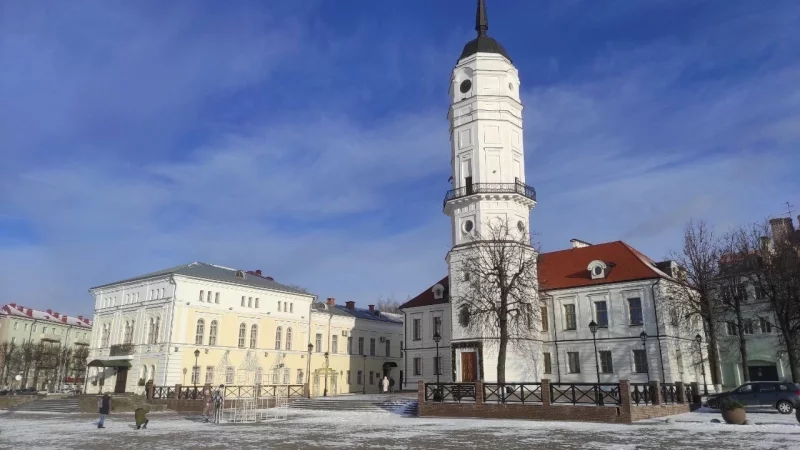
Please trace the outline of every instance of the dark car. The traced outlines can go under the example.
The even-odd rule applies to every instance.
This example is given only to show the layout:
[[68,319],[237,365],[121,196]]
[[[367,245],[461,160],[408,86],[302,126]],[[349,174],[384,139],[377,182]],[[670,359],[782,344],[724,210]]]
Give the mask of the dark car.
[[746,383],[731,391],[709,395],[707,401],[708,406],[718,410],[721,401],[726,398],[732,398],[748,408],[757,407],[771,407],[776,408],[781,414],[789,414],[796,408],[800,407],[800,387],[791,382],[755,382],[751,383]]

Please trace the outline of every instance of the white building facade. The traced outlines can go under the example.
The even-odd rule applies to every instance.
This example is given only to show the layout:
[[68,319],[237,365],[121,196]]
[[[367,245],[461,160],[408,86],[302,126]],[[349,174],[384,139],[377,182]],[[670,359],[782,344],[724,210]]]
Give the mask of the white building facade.
[[[453,378],[451,348],[451,313],[448,278],[446,277],[429,289],[402,305],[401,309],[404,314],[405,355],[404,362],[404,373],[409,375],[404,377],[404,388],[414,387],[418,381],[430,381],[451,382]],[[440,337],[438,343],[434,336]]]

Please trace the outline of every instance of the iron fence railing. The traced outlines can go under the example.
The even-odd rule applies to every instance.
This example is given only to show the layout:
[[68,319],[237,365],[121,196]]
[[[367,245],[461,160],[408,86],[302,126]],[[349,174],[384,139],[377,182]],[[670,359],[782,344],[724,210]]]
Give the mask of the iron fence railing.
[[621,404],[620,392],[618,383],[603,383],[599,384],[591,383],[550,383],[550,393],[551,403],[589,404],[604,405],[617,405]]
[[695,393],[692,388],[691,384],[685,384],[685,396],[684,398],[686,403],[693,403],[694,401],[694,397]]
[[175,397],[175,386],[153,386],[153,390],[152,399],[169,399]]
[[541,392],[541,383],[483,383],[483,394],[484,402],[511,403],[542,403]]
[[[225,386],[223,390],[223,396],[227,399],[236,399],[278,397],[299,398],[304,396],[304,385],[263,385],[257,386],[245,385],[237,386]],[[204,399],[206,395],[206,386],[181,386],[179,391],[175,386],[152,386],[152,399],[161,399],[200,400]],[[210,396],[218,388],[212,387],[210,390]]]
[[533,187],[518,181],[513,183],[472,183],[462,187],[449,190],[446,195],[443,201],[443,206],[448,202],[455,199],[475,194],[509,194],[514,193],[522,195],[532,200],[536,201],[536,192]]
[[653,397],[652,386],[646,383],[631,383],[631,391],[630,393],[631,403],[638,405],[653,405]]
[[476,398],[475,383],[425,383],[425,400],[441,402],[451,401],[460,402],[464,400],[475,402]]
[[674,404],[678,402],[677,388],[675,384],[667,383],[661,385],[661,404]]
[[135,350],[134,344],[128,343],[126,344],[119,344],[111,345],[109,351],[109,356],[125,356],[133,354]]

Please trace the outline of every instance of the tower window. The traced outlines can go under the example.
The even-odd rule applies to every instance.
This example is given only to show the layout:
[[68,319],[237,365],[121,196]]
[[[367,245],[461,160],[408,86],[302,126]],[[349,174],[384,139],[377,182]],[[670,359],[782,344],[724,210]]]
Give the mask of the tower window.
[[471,80],[467,79],[462,81],[459,88],[461,93],[465,93],[469,92],[472,86]]
[[474,228],[474,224],[472,220],[465,220],[462,226],[462,230],[467,234],[472,232]]

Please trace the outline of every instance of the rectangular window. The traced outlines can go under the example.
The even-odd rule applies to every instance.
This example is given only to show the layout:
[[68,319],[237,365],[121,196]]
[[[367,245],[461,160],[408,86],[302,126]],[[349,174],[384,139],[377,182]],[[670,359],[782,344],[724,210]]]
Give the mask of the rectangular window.
[[351,373],[351,372],[349,369],[346,373],[347,384],[352,384]]
[[645,350],[633,350],[634,362],[634,373],[644,373],[648,372],[648,365]]
[[370,341],[370,356],[375,356],[376,354],[376,342],[375,338],[371,338]]
[[197,384],[201,381],[199,379],[200,377],[200,367],[198,366],[193,366],[192,371],[191,381],[193,384]]
[[290,303],[290,308],[289,312],[292,313],[293,313],[293,303]]
[[[304,377],[303,370],[301,369],[297,369],[296,372],[296,384],[303,384],[304,382]],[[349,370],[348,372],[348,378],[349,376]]]
[[421,319],[413,319],[413,340],[421,340],[422,330],[421,323]]
[[248,297],[247,307],[250,308],[252,308],[252,302],[253,298],[252,297]]
[[210,291],[208,291],[207,296],[207,302],[210,303],[212,302],[212,294],[214,294]]
[[732,322],[728,322],[726,323],[726,327],[727,335],[729,336],[733,336],[737,335],[736,325]]
[[630,325],[643,325],[643,316],[641,303],[641,299],[637,297],[628,299],[629,313],[629,321]]
[[219,292],[216,292],[215,295],[215,304],[219,304],[220,302],[220,296]]
[[200,290],[199,297],[199,301],[202,302],[203,302],[205,297],[204,292],[205,292],[204,290]]
[[322,335],[321,333],[317,333],[316,336],[316,352],[321,352],[322,350]]
[[352,337],[348,337],[347,340],[347,350],[348,354],[353,354],[353,339]]
[[213,366],[207,366],[206,368],[206,372],[205,383],[209,384],[213,384],[214,382],[214,371],[215,367]]
[[369,373],[369,384],[374,384],[374,373],[375,372],[371,371]]
[[235,370],[233,367],[229,366],[226,369],[226,384],[233,384],[235,379]]
[[575,374],[580,373],[580,367],[579,352],[567,352],[568,360],[568,373],[573,373]]
[[552,372],[551,354],[549,352],[545,352],[544,354],[543,352],[544,366],[544,373],[547,374],[551,374]]
[[565,330],[576,330],[576,325],[575,304],[564,304],[565,322]]
[[748,319],[744,321],[743,326],[744,324],[744,334],[749,335],[755,334],[754,333],[754,325],[753,321]]
[[358,340],[358,355],[365,355],[364,343],[364,339],[363,337],[359,337]]
[[260,300],[259,298],[255,298],[255,302],[254,306],[255,308],[259,308],[259,300]]
[[762,334],[768,334],[772,332],[772,327],[771,323],[764,318],[759,318],[759,320],[760,330]]
[[333,335],[332,337],[331,335],[331,353],[338,353],[338,337],[337,335]]
[[542,306],[541,309],[541,331],[545,332],[549,331],[548,310],[547,306]]
[[433,335],[434,337],[437,333],[441,338],[442,334],[442,317],[433,317]]
[[439,357],[435,357],[433,358],[434,364],[434,371],[435,369],[434,375],[442,375],[442,358],[441,356]]
[[391,341],[387,339],[385,342],[385,356],[387,357],[391,357]]
[[241,298],[241,306],[243,307],[245,306],[246,298],[247,297],[243,296]]
[[358,385],[362,385],[363,383],[363,372],[360,370],[358,370],[357,373],[357,383]]
[[422,374],[422,359],[419,357],[415,357],[413,360],[413,367],[414,375],[417,376],[421,376]]
[[599,328],[608,328],[608,320],[607,301],[598,301],[594,302],[595,308],[595,319],[596,323]]
[[612,355],[610,351],[599,351],[599,357],[600,369],[601,373],[613,373]]

